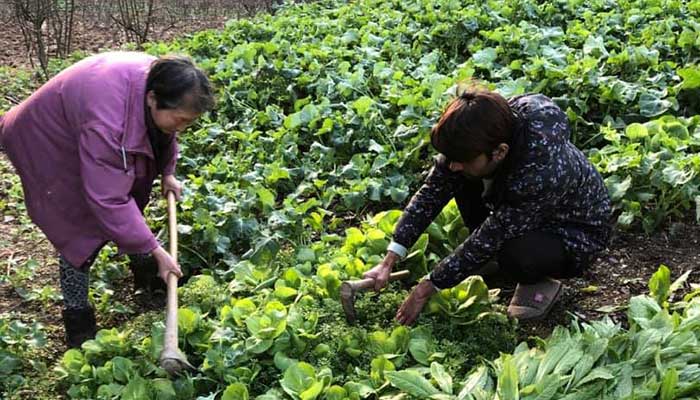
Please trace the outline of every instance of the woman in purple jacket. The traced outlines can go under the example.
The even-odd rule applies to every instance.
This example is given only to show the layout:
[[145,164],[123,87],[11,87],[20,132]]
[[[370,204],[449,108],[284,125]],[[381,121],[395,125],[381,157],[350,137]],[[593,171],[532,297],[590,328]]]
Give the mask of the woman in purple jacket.
[[179,200],[182,187],[174,175],[178,150],[176,136],[214,105],[211,87],[206,75],[188,59],[181,57],[154,58],[140,53],[117,52],[91,56],[64,70],[0,119],[0,147],[4,148],[21,178],[28,212],[33,222],[38,225],[59,253],[60,279],[64,302],[63,316],[68,346],[77,347],[94,336],[96,329],[94,312],[88,302],[88,285],[89,269],[100,249],[109,241],[115,242],[123,253],[129,254],[137,288],[152,285],[157,273],[164,281],[171,272],[181,277],[181,269],[159,243],[145,222],[143,211],[148,202],[154,179],[161,174],[163,194],[173,190]]

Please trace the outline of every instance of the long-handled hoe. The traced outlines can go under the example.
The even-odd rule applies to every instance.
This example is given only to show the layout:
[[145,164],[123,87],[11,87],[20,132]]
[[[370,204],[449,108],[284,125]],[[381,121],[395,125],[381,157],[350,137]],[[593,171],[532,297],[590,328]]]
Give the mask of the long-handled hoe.
[[[166,326],[164,338],[164,345],[160,357],[160,366],[164,369],[171,375],[179,374],[185,368],[194,370],[195,368],[188,362],[186,356],[178,349],[178,319],[177,284],[177,276],[172,273],[168,275],[167,285]],[[177,235],[177,226],[175,196],[173,192],[168,192],[167,198],[168,206],[169,229],[170,243],[170,253],[177,263],[177,250],[178,246]]]

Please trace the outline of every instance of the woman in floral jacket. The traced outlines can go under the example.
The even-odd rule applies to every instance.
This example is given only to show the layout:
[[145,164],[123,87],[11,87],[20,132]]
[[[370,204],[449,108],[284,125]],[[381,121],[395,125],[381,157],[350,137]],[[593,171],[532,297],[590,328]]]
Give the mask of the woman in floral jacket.
[[518,96],[507,101],[497,93],[483,90],[471,90],[452,101],[432,131],[430,140],[440,154],[424,184],[410,201],[395,229],[393,240],[382,262],[364,275],[375,279],[376,290],[384,286],[395,263],[400,260],[447,203],[454,197],[471,235],[450,255],[443,260],[414,289],[397,313],[398,322],[411,325],[431,295],[438,290],[455,286],[468,276],[477,273],[489,260],[497,261],[499,268],[519,282],[508,309],[509,315],[521,319],[539,318],[545,316],[560,293],[563,285],[556,279],[578,276],[607,245],[611,231],[611,202],[602,178],[585,156],[569,141],[570,131],[566,115],[547,97],[539,94]]

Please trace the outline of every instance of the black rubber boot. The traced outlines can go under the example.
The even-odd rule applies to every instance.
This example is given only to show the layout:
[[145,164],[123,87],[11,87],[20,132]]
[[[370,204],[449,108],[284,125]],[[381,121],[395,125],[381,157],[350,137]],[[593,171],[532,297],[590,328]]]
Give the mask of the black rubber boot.
[[134,277],[134,290],[137,291],[139,290],[149,292],[166,291],[165,283],[160,278],[158,275],[158,267],[154,257],[149,254],[143,255],[129,255],[130,262],[129,265]]
[[94,310],[91,308],[74,310],[70,309],[65,309],[62,311],[66,337],[66,342],[69,348],[80,348],[83,342],[94,338],[97,330]]

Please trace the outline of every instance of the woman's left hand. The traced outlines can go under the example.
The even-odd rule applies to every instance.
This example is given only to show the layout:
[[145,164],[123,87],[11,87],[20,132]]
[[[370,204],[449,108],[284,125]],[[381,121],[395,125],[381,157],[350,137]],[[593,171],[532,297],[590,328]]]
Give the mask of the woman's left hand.
[[415,321],[425,305],[431,297],[436,291],[434,287],[430,281],[423,280],[415,287],[403,303],[396,314],[396,318],[398,322],[404,325],[412,325]]
[[176,179],[174,175],[165,175],[162,180],[162,192],[163,196],[167,197],[167,192],[172,191],[175,195],[176,199],[179,201],[181,197],[182,189],[182,184]]

